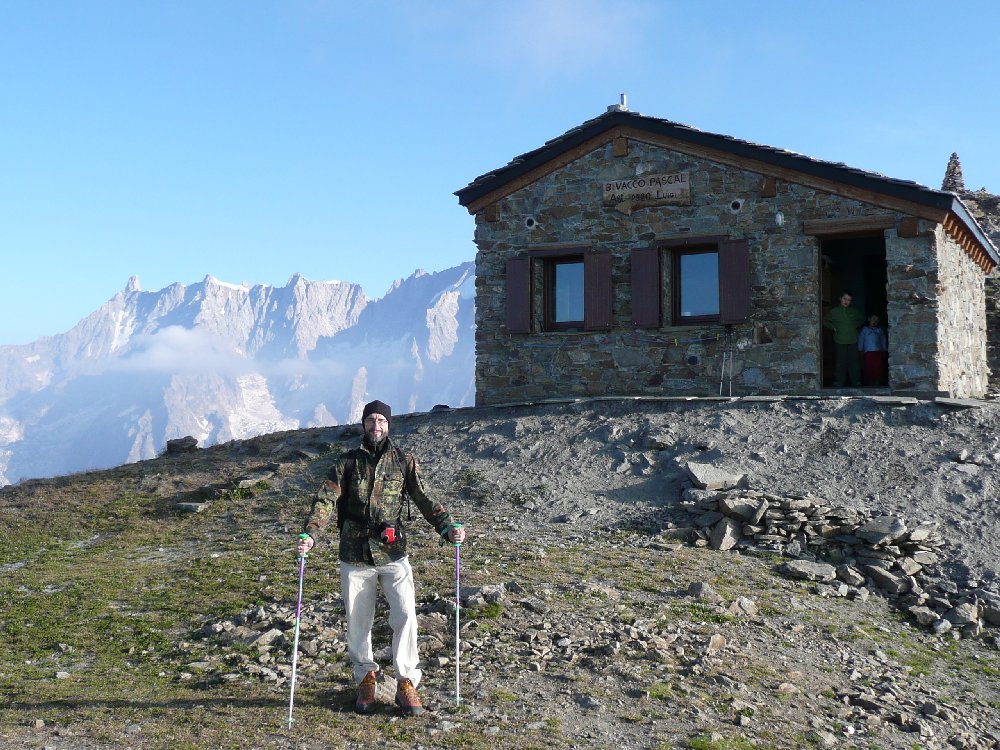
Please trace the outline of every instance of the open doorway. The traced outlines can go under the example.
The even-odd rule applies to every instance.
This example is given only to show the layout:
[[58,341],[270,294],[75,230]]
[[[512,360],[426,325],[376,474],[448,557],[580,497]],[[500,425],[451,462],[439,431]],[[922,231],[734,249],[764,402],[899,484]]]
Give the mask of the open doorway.
[[[887,327],[887,270],[885,245],[883,235],[871,236],[830,237],[821,239],[821,317],[838,304],[843,291],[849,290],[854,298],[853,306],[863,313],[865,320],[871,315],[878,315],[880,325],[887,336],[891,335]],[[834,388],[836,373],[836,350],[832,330],[822,325],[821,388]],[[887,387],[887,362],[883,362],[882,373],[873,380],[869,380],[873,387]]]

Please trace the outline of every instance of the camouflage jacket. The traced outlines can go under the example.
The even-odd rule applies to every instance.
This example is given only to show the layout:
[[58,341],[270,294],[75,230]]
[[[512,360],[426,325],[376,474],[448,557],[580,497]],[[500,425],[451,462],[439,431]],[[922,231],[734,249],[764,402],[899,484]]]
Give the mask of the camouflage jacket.
[[[340,533],[339,560],[351,563],[380,565],[406,556],[406,523],[409,515],[403,511],[407,504],[404,493],[439,534],[446,534],[452,522],[450,515],[440,503],[432,503],[425,493],[416,462],[411,454],[404,453],[402,466],[390,438],[386,438],[385,442],[377,453],[365,440],[360,447],[344,452],[334,463],[314,498],[304,529],[316,542],[331,522],[336,523],[338,498],[344,497],[344,522]],[[394,527],[398,540],[388,545],[382,539],[382,530],[386,525]]]

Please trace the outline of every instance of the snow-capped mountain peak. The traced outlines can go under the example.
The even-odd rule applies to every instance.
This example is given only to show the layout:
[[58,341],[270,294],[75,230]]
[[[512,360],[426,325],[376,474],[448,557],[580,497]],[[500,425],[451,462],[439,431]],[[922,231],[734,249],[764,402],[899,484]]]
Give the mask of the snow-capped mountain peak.
[[[474,401],[474,282],[471,262],[435,274],[419,271],[395,283],[383,298],[370,302],[359,285],[337,281],[310,281],[295,272],[284,287],[228,283],[208,274],[200,284],[174,284],[154,292],[143,291],[136,275],[110,300],[65,333],[20,346],[0,346],[0,484],[31,477],[55,475],[153,457],[172,438],[191,434],[204,445],[271,431],[353,420],[365,402],[378,397],[402,412],[427,409],[440,402],[466,406]],[[434,369],[443,377],[426,377]]]

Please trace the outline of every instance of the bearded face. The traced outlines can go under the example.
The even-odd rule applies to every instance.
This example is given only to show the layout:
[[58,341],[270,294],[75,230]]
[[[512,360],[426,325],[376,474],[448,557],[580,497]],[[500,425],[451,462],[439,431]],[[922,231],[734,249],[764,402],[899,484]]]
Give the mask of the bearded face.
[[389,433],[389,422],[385,417],[379,414],[370,414],[364,420],[363,425],[365,434],[371,443],[376,445],[382,441]]

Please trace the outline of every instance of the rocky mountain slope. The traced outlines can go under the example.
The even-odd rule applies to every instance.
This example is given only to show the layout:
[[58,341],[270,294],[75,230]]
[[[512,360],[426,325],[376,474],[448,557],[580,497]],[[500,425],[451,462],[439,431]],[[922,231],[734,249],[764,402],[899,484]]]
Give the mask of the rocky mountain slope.
[[474,401],[473,273],[471,263],[433,274],[419,272],[397,283],[380,300],[368,300],[359,286],[344,282],[316,282],[294,275],[285,287],[230,285],[209,276],[199,284],[176,284],[155,292],[141,291],[137,279],[69,332],[21,346],[0,346],[0,485],[29,477],[50,476],[149,458],[161,451],[168,439],[192,435],[204,445],[290,428],[341,423],[356,418],[370,388],[377,388],[381,397],[412,409],[428,409],[443,399],[455,407]]
[[[286,727],[297,570],[291,551],[312,493],[333,456],[359,438],[354,425],[277,433],[64,479],[26,482],[0,491],[0,596],[11,603],[0,616],[0,739],[12,747],[499,748],[785,749],[827,747],[896,750],[1000,747],[999,528],[997,513],[1000,407],[885,399],[744,399],[603,400],[439,411],[395,418],[392,433],[419,457],[427,484],[467,526],[471,538],[461,549],[459,705],[455,705],[455,558],[417,518],[412,531],[428,715],[403,721],[387,703],[365,720],[352,714],[334,548],[322,542],[307,562],[294,726]],[[376,621],[376,649],[386,664],[388,625],[382,610]],[[391,695],[391,667],[382,687]]]

